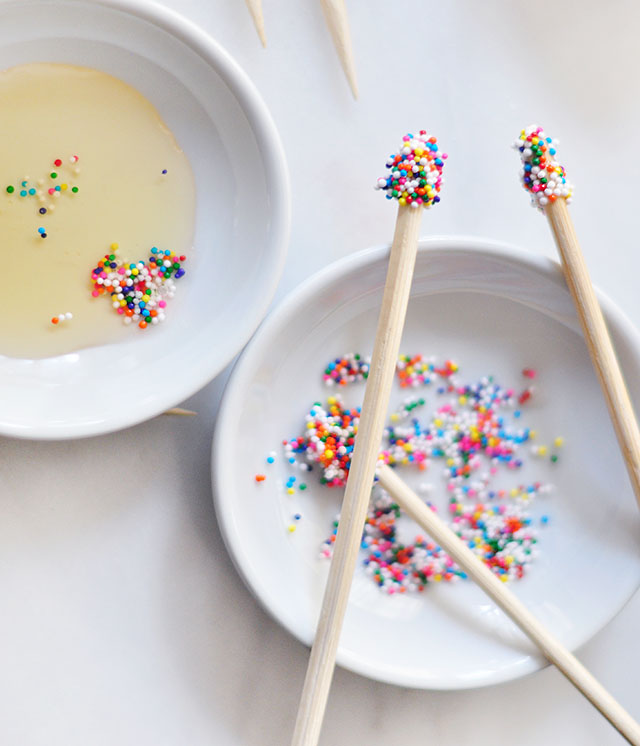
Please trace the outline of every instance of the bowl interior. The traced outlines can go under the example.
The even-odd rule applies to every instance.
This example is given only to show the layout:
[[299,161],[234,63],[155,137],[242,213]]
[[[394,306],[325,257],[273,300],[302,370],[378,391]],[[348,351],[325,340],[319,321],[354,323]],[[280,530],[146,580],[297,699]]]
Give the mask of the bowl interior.
[[[136,88],[154,104],[191,161],[196,183],[197,207],[194,246],[188,261],[188,274],[174,301],[172,313],[158,334],[132,335],[130,340],[115,346],[96,347],[60,357],[34,361],[0,358],[0,432],[28,437],[69,437],[113,430],[156,414],[194,392],[224,367],[247,341],[265,312],[282,270],[288,218],[287,176],[279,141],[267,112],[248,80],[226,53],[194,26],[158,6],[119,3],[27,1],[0,5],[0,69],[27,62],[52,61],[92,67],[114,75]],[[161,379],[162,386],[148,385]]]
[[[537,443],[550,445],[558,435],[566,439],[558,463],[533,458],[526,446],[522,452],[524,467],[515,474],[498,474],[498,489],[539,481],[555,485],[550,495],[539,495],[530,510],[540,538],[540,555],[524,579],[509,585],[534,614],[571,648],[579,646],[613,617],[636,589],[640,580],[639,521],[637,508],[604,403],[559,268],[551,262],[468,240],[424,242],[417,262],[401,352],[430,354],[460,363],[459,382],[472,383],[491,373],[502,386],[525,387],[522,368],[537,369],[536,393],[517,422],[538,431]],[[302,477],[285,463],[280,443],[303,432],[305,415],[312,403],[337,392],[324,386],[320,375],[328,361],[349,351],[370,355],[386,270],[386,251],[377,249],[333,265],[299,289],[265,322],[233,372],[218,420],[212,467],[217,512],[228,547],[243,577],[264,606],[304,643],[312,640],[329,564],[318,557],[341,503],[343,491],[320,486],[315,472]],[[385,596],[366,574],[359,560],[338,652],[339,663],[367,676],[402,685],[444,689],[467,688],[511,679],[545,665],[531,644],[471,581],[428,587],[423,594]],[[605,299],[608,321],[635,400],[640,401],[640,347],[638,335]],[[447,495],[439,461],[425,475],[405,467],[399,474],[415,487],[426,481],[434,486],[428,496],[446,517]],[[348,406],[362,402],[363,384],[339,390]],[[436,384],[412,392],[426,397],[429,413],[437,407]],[[284,482],[292,472],[309,487],[288,495]],[[392,395],[392,410],[410,394],[396,385]],[[421,532],[406,519],[402,529],[407,540]],[[296,513],[302,515],[292,535],[286,530]],[[264,462],[271,449],[279,454],[273,467]],[[265,472],[267,481],[257,484],[253,476]],[[551,518],[547,527],[539,523],[545,513]]]

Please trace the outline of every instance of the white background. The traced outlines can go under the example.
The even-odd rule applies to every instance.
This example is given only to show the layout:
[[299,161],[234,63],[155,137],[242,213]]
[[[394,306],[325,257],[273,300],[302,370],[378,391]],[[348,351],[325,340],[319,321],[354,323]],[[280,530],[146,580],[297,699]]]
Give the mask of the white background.
[[[167,3],[209,31],[243,65],[264,98],[281,133],[291,172],[293,219],[289,258],[278,296],[331,260],[391,238],[396,210],[370,188],[405,130],[425,128],[436,134],[449,157],[442,203],[424,218],[423,235],[468,234],[503,240],[552,257],[556,253],[544,218],[531,209],[517,182],[517,157],[508,147],[523,125],[536,121],[561,140],[560,156],[577,188],[572,213],[594,281],[639,325],[637,225],[640,12],[634,2],[563,2],[352,0],[348,2],[361,96],[353,103],[316,0],[263,0],[269,48],[262,50],[243,0],[175,0]],[[12,746],[179,746],[281,746],[289,741],[307,661],[307,650],[267,617],[240,581],[221,542],[211,498],[208,455],[222,380],[217,380],[184,404],[200,413],[193,419],[162,417],[118,434],[76,442],[36,443],[0,439],[0,743]],[[440,746],[618,744],[623,740],[554,669],[507,685],[460,693],[412,691],[376,683],[337,669],[321,742],[326,745],[436,743]],[[640,598],[638,594],[613,622],[578,653],[581,659],[635,717],[640,718],[640,656],[637,640]]]

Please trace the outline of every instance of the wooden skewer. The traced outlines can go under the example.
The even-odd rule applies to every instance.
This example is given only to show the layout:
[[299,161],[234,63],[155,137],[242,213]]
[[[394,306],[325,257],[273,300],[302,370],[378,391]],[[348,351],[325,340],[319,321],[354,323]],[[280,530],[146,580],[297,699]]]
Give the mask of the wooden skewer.
[[355,66],[347,11],[344,0],[321,0],[322,6],[329,29],[344,72],[353,95],[354,99],[358,99],[358,90]]
[[190,416],[196,416],[197,412],[190,410],[179,408],[171,408],[162,413],[165,415]]
[[246,0],[246,3],[251,15],[257,32],[263,46],[266,47],[266,37],[264,25],[264,20],[262,8],[262,0]]
[[590,355],[606,400],[607,406],[626,465],[636,498],[640,506],[640,433],[631,402],[608,331],[587,270],[565,199],[559,198],[544,207],[560,254],[565,278],[576,308]]
[[409,297],[415,261],[422,210],[400,205],[373,352],[353,455],[343,502],[336,540],[315,639],[313,644],[293,735],[292,746],[315,746],[318,741],[333,673],[339,637],[362,535],[378,455]]
[[537,646],[541,651],[629,742],[635,746],[640,745],[640,726],[577,659],[539,622],[517,598],[439,517],[387,466],[381,465],[378,470],[378,477],[381,485],[405,511],[424,529],[521,629]]

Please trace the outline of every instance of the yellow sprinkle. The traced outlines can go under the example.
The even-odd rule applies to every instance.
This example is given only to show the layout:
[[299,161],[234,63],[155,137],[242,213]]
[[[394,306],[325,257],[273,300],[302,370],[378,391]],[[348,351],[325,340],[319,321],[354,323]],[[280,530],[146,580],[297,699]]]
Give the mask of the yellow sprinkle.
[[397,422],[400,418],[398,414],[394,413],[395,414],[392,414],[390,418],[392,422]]
[[310,421],[307,424],[307,429],[313,429],[315,425],[314,426],[314,422]]
[[332,459],[334,455],[334,452],[330,449],[326,449],[324,453],[325,458],[330,459]]
[[448,467],[454,466],[455,462],[453,458],[449,458],[446,463]]
[[558,448],[562,447],[564,443],[564,439],[561,437],[556,437],[554,441],[554,446]]
[[518,489],[516,488],[512,488],[510,491],[511,498],[512,497],[516,497],[518,494]]
[[465,396],[460,396],[458,400],[460,405],[465,405],[467,402],[467,397]]
[[403,448],[404,448],[405,452],[407,452],[409,453],[413,451],[413,447],[412,444],[408,443],[406,443]]
[[532,440],[536,438],[537,436],[537,431],[533,430],[530,430],[529,433],[529,438]]
[[295,494],[295,492],[294,488],[288,488],[287,491],[288,494]]
[[442,579],[442,575],[440,574],[435,574],[433,578],[435,582],[440,582]]
[[438,418],[434,420],[434,425],[437,427],[441,427],[442,425],[442,420]]
[[402,197],[398,199],[400,205],[406,205],[406,199]]
[[505,583],[508,582],[508,575],[506,574],[504,574],[499,576],[501,581]]
[[113,243],[110,245],[110,249],[113,251],[117,250],[119,248],[119,244],[117,243]]
[[542,456],[546,455],[548,449],[547,446],[542,445],[544,446],[538,446],[538,453],[541,457]]
[[328,400],[327,399],[329,405],[333,405],[337,402],[336,401],[335,397],[329,397]]
[[292,524],[290,525],[289,525],[287,529],[289,533],[292,533],[296,531],[296,526]]

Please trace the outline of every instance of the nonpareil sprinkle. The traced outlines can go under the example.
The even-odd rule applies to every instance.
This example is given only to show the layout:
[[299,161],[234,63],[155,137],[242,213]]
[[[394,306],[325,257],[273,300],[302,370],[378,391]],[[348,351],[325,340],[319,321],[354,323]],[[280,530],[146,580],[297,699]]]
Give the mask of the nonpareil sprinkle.
[[148,261],[139,261],[135,263],[124,263],[116,256],[117,244],[111,244],[111,253],[106,253],[91,271],[91,278],[93,285],[92,296],[109,295],[114,311],[123,317],[124,324],[136,323],[141,330],[164,321],[167,301],[175,296],[175,280],[180,278],[186,273],[181,264],[187,259],[184,255],[178,256],[167,250],[161,250],[156,247],[151,249]]
[[[434,392],[441,400],[427,410],[425,397],[408,397],[391,415],[379,456],[380,461],[394,467],[442,473],[442,493],[448,497],[447,510],[452,530],[504,581],[521,578],[537,555],[538,540],[529,510],[535,498],[551,489],[540,481],[525,481],[517,476],[523,463],[523,451],[536,432],[520,424],[516,408],[521,398],[513,388],[500,385],[491,375],[467,384],[456,381],[458,365],[449,360],[442,363],[416,355],[400,357],[397,373],[399,386],[411,380],[410,386],[446,381]],[[423,590],[429,582],[452,582],[466,576],[442,549],[420,535],[410,543],[402,542],[397,530],[401,511],[386,492],[375,485],[362,541],[366,571],[386,593],[402,593]],[[320,485],[343,488],[347,481],[360,417],[360,408],[347,406],[338,396],[330,396],[325,403],[316,401],[306,414],[304,432],[283,443],[286,460],[294,465],[318,466]],[[351,354],[334,359],[335,367],[327,366],[322,374],[325,382],[334,370],[345,370],[335,380],[356,380],[356,362],[367,358]],[[335,519],[332,532],[320,550],[323,557],[330,557],[340,519]],[[295,477],[290,477],[284,489],[292,495]],[[547,446],[535,446],[537,456],[547,454]],[[553,443],[558,449],[564,440],[557,437]],[[434,484],[422,489],[433,495]],[[504,486],[505,479],[511,479],[512,487]]]
[[386,166],[390,175],[378,179],[374,187],[384,192],[387,199],[397,199],[400,205],[407,205],[413,208],[428,208],[440,201],[439,193],[443,182],[442,171],[447,155],[440,152],[437,143],[437,138],[428,136],[425,130],[421,130],[418,135],[408,134],[404,136],[399,152],[392,154],[387,161]]

